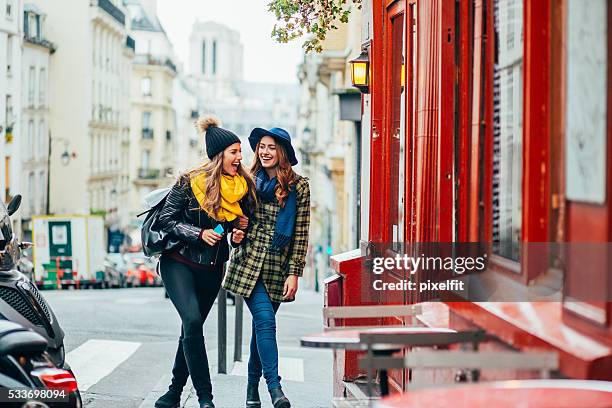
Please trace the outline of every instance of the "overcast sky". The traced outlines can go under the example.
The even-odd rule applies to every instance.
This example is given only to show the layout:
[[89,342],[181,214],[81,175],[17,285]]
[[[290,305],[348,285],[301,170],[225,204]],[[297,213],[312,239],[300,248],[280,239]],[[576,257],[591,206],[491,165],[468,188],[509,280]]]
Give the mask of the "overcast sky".
[[269,0],[234,0],[230,1],[208,0],[158,0],[158,16],[175,48],[177,55],[185,67],[188,61],[188,41],[193,22],[197,19],[204,21],[213,20],[224,24],[240,32],[242,42],[244,46],[244,75],[246,80],[261,82],[297,82],[297,66],[302,60],[301,39],[288,44],[278,44],[270,36],[276,17],[266,9]]

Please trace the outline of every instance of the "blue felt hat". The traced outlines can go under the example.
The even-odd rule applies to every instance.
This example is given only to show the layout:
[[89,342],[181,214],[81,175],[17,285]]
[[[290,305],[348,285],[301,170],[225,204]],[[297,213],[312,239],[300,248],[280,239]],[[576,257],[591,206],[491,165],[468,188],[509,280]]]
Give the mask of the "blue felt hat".
[[295,166],[298,162],[297,157],[296,159],[295,151],[291,143],[291,137],[287,131],[280,128],[275,127],[268,130],[261,128],[257,128],[253,129],[248,139],[251,147],[254,152],[256,151],[257,145],[261,139],[265,136],[270,136],[274,138],[278,143],[282,144],[287,152],[289,161],[292,166]]

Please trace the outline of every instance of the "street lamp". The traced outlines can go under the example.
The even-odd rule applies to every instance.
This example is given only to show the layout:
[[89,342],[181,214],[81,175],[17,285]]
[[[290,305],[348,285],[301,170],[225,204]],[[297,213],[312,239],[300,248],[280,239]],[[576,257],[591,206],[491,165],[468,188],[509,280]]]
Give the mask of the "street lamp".
[[352,85],[360,90],[363,94],[369,94],[370,73],[370,67],[369,54],[367,49],[363,49],[360,55],[354,59],[348,62],[351,64],[351,77]]
[[53,142],[63,142],[64,146],[64,152],[60,156],[60,161],[63,166],[69,166],[70,160],[76,158],[76,152],[68,153],[68,147],[71,142],[67,139],[59,137],[52,137],[51,132],[49,132],[48,137],[47,167],[47,184],[46,207],[46,213],[50,215],[51,179],[51,169],[52,147]]
[[61,157],[61,163],[65,166],[67,166],[69,164],[70,160],[70,155],[66,149],[62,154]]

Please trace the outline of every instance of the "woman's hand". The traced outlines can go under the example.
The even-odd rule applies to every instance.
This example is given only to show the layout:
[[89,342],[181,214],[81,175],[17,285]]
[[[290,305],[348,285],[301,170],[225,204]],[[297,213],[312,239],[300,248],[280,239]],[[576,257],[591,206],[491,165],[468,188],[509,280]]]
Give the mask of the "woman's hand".
[[249,220],[248,217],[244,216],[241,216],[236,219],[235,224],[236,227],[242,230],[246,230],[248,227]]
[[240,244],[244,238],[245,234],[243,230],[235,228],[234,227],[232,234],[232,236],[231,238],[233,243]]
[[289,275],[286,280],[284,285],[283,294],[283,298],[287,300],[293,299],[298,289],[298,276],[296,275]]
[[222,235],[221,235],[217,233],[212,229],[206,229],[201,232],[200,237],[205,243],[211,246],[214,246],[221,238],[222,240]]

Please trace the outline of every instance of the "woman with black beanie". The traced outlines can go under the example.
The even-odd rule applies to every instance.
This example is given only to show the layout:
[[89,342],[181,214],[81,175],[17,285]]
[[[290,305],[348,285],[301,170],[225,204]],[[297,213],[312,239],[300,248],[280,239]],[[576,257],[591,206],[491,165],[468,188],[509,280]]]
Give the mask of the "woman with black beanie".
[[156,401],[155,408],[173,408],[179,406],[181,394],[189,375],[196,390],[200,408],[214,408],[211,380],[203,333],[203,324],[217,296],[223,276],[223,265],[230,255],[227,234],[231,235],[232,246],[240,245],[248,224],[248,209],[253,208],[256,200],[253,180],[241,165],[242,156],[239,138],[232,132],[222,128],[216,118],[208,116],[199,119],[196,123],[198,130],[205,134],[207,156],[210,160],[180,176],[171,190],[159,215],[158,221],[161,228],[182,242],[178,249],[162,253],[160,260],[160,272],[169,297],[179,313],[182,323],[181,333],[172,371],[173,377],[168,391]]

